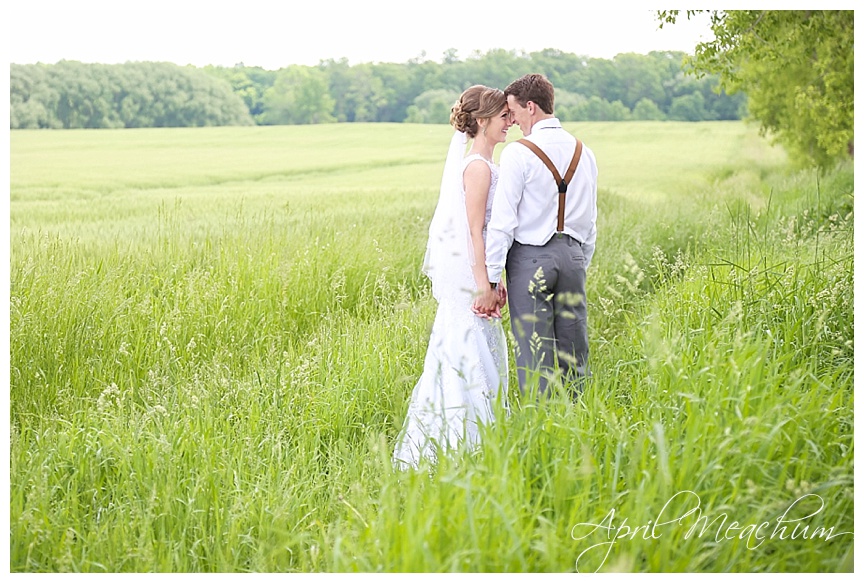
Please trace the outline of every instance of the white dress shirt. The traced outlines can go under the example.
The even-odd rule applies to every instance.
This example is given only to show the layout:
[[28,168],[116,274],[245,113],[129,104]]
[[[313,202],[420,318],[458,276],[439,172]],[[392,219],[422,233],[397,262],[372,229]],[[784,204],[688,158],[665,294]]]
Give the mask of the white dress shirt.
[[[552,174],[538,156],[522,144],[513,143],[505,146],[500,159],[499,177],[488,228],[486,252],[487,274],[490,282],[499,282],[504,269],[508,252],[514,240],[526,245],[543,246],[557,233],[558,207],[558,189]],[[597,193],[597,166],[593,151],[583,144],[580,162],[568,188],[565,201],[564,232],[582,243],[587,269],[593,255],[596,241]],[[576,148],[576,138],[563,129],[557,117],[536,122],[527,138],[544,151],[562,176],[566,171]]]

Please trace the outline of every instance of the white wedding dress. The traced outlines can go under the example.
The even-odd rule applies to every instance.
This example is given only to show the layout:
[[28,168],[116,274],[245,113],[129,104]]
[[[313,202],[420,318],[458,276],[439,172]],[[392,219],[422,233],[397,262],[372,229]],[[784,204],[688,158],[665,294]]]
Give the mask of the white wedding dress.
[[[424,269],[432,280],[433,295],[439,301],[422,373],[413,391],[405,423],[396,445],[393,457],[394,465],[401,468],[417,467],[423,457],[435,462],[439,451],[451,451],[464,444],[471,448],[480,444],[479,425],[494,422],[495,401],[500,398],[502,410],[506,410],[508,371],[506,340],[500,319],[483,319],[471,312],[476,286],[472,272],[473,252],[467,232],[467,220],[462,173],[470,162],[479,159],[489,163],[492,174],[484,225],[488,224],[498,173],[498,167],[478,155],[466,157],[458,166],[458,185],[452,169],[445,168],[441,198],[430,228],[430,237]],[[454,151],[464,156],[464,138],[456,134],[448,159],[455,158]]]

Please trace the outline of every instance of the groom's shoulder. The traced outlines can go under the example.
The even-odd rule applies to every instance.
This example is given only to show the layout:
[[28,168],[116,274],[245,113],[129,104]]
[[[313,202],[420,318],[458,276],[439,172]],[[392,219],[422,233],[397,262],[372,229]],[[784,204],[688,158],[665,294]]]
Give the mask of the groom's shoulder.
[[592,156],[590,157],[594,157],[593,151],[588,143],[580,136],[575,135],[571,133],[570,135],[574,137],[574,144],[577,140],[582,143],[582,147],[584,152],[586,152]]
[[594,154],[593,150],[587,142],[581,137],[577,137],[578,141],[582,144],[582,152],[588,155],[592,158],[594,158]]
[[500,160],[503,162],[506,159],[513,159],[517,157],[521,154],[523,150],[528,151],[527,147],[523,144],[520,144],[518,140],[505,144],[501,152]]
[[596,173],[597,166],[597,162],[595,154],[591,148],[583,141],[583,145],[582,149],[581,158],[584,162],[587,162],[594,170]]

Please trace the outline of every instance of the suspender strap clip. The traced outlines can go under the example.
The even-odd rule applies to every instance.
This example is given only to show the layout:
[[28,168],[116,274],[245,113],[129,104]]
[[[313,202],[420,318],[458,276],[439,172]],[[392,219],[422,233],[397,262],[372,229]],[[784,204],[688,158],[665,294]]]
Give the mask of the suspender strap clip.
[[559,183],[558,186],[558,192],[561,193],[566,194],[567,189],[568,185],[566,181],[562,178]]

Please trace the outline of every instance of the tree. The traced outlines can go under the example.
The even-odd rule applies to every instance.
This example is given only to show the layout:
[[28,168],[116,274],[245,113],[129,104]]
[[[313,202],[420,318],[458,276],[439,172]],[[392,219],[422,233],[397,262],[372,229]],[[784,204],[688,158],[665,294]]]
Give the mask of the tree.
[[132,88],[126,84],[125,92],[132,91],[136,98],[139,113],[148,123],[137,124],[137,120],[131,120],[139,127],[191,127],[233,125],[251,125],[253,121],[242,99],[232,92],[231,87],[227,82],[215,78],[193,67],[180,67],[171,63],[130,63],[122,67],[128,67],[141,81],[141,87]]
[[458,50],[454,48],[449,48],[444,51],[442,58],[442,62],[447,65],[455,63],[459,61],[458,56]]
[[623,87],[622,102],[629,108],[633,108],[640,99],[646,98],[654,102],[662,100],[664,96],[664,92],[659,71],[653,65],[652,59],[647,56],[629,53],[623,53],[615,56],[613,62],[618,72],[618,76]]
[[655,102],[647,98],[641,98],[636,104],[632,113],[632,118],[635,120],[665,120],[666,116],[660,109]]
[[347,101],[347,95],[350,89],[352,78],[352,73],[351,68],[346,57],[338,60],[330,59],[324,60],[319,62],[318,69],[328,78],[328,92],[334,100],[334,107],[333,114],[337,122],[353,121],[353,111],[349,112],[350,107]]
[[52,113],[56,109],[57,95],[48,81],[46,70],[48,66],[39,64],[26,66],[22,65],[10,64],[10,128],[28,129],[61,127],[60,123]]
[[406,66],[393,63],[377,63],[370,66],[369,71],[372,78],[377,79],[376,102],[375,111],[369,112],[371,116],[370,121],[391,122],[401,122],[407,117],[407,109],[412,103],[416,96],[422,93],[423,89],[415,86],[414,82],[407,73]]
[[702,91],[705,101],[705,108],[711,119],[724,120],[739,120],[747,117],[747,97],[744,93],[739,91],[732,95],[728,95],[725,90],[714,91],[713,86],[707,91]]
[[585,104],[587,100],[581,95],[562,89],[556,87],[555,91],[554,108],[554,113],[557,118],[562,121],[579,121],[579,108]]
[[280,71],[273,86],[264,95],[264,110],[263,118],[265,123],[274,125],[285,124],[304,124],[324,123],[336,121],[333,115],[334,102],[328,91],[327,77],[318,70],[304,66],[292,66]]
[[[622,54],[611,60],[593,59],[550,48],[530,53],[495,49],[482,53],[478,51],[460,61],[456,50],[447,50],[441,63],[419,57],[404,63],[349,64],[347,59],[321,61],[316,67],[293,66],[275,71],[238,64],[233,67],[182,67],[169,63],[135,62],[118,65],[103,65],[62,62],[55,65],[11,65],[10,127],[138,127],[289,123],[358,122],[447,121],[442,102],[435,105],[439,112],[432,113],[434,91],[458,94],[475,83],[502,88],[527,71],[542,73],[552,81],[556,88],[555,113],[563,121],[628,119],[640,100],[649,99],[667,117],[675,98],[701,92],[705,119],[740,119],[746,97],[741,91],[730,97],[723,91],[714,92],[719,76],[712,74],[697,78],[682,71],[683,52],[653,52],[648,55]],[[654,117],[658,114],[645,103],[638,116]]]
[[227,83],[192,67],[182,67],[169,63],[128,63],[120,65],[86,64],[74,61],[61,61],[54,65],[12,65],[10,84],[10,128],[112,128],[226,125],[248,125],[253,123],[244,104]]
[[[749,115],[761,122],[761,131],[784,145],[794,159],[802,163],[825,167],[851,153],[854,136],[854,20],[852,11],[769,11],[711,11],[711,27],[716,39],[698,44],[689,62],[698,74],[714,73],[719,75],[720,86],[730,93],[740,90],[747,91]],[[657,16],[662,25],[676,22],[679,11],[660,11]]]
[[621,100],[615,100],[609,104],[607,111],[607,120],[612,121],[626,121],[632,119],[631,111]]
[[451,109],[460,96],[458,92],[439,89],[433,89],[420,94],[407,109],[408,114],[404,122],[411,123],[442,124],[449,123]]
[[588,60],[584,75],[582,80],[584,85],[575,91],[589,97],[594,96],[600,97],[608,101],[621,100],[625,98],[626,90],[618,69],[613,61],[597,58],[593,58]]
[[702,121],[706,119],[705,102],[704,98],[700,92],[695,92],[688,95],[681,96],[674,98],[669,113],[669,119],[677,121]]
[[154,115],[153,104],[157,101],[150,89],[152,70],[148,63],[135,63],[125,67],[121,74],[121,81],[119,89],[115,94],[115,104],[125,128],[154,127]]
[[260,121],[264,111],[263,98],[265,91],[275,83],[276,71],[267,71],[259,67],[246,67],[242,63],[231,67],[221,67],[210,65],[205,66],[202,70],[206,73],[229,82],[234,93],[243,99],[250,114],[256,121]]
[[619,99],[611,103],[595,95],[573,108],[572,113],[576,121],[622,121],[631,119],[631,112]]

